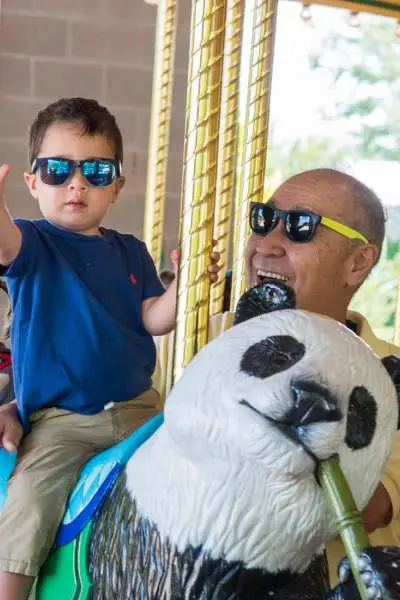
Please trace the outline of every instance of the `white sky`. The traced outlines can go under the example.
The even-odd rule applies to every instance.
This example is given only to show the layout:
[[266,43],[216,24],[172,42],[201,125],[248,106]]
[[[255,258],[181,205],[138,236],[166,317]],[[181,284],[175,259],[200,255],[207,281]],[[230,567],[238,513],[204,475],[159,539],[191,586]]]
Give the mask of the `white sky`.
[[[300,17],[302,6],[299,2],[281,1],[279,5],[275,51],[271,105],[271,120],[274,132],[274,138],[279,140],[293,140],[310,135],[328,136],[340,142],[341,130],[336,121],[324,121],[319,113],[327,103],[333,91],[327,78],[321,70],[310,70],[308,58],[313,51],[321,47],[321,41],[331,31],[348,31],[348,23],[349,15],[347,11],[318,6],[311,6],[312,21],[305,23]],[[400,164],[395,162],[375,161],[361,161],[352,165],[351,172],[379,195],[385,204],[400,204],[400,193],[397,192],[400,179]],[[363,23],[380,17],[362,14],[359,19],[361,27]],[[393,44],[399,42],[393,33]],[[396,24],[393,19],[393,32]]]

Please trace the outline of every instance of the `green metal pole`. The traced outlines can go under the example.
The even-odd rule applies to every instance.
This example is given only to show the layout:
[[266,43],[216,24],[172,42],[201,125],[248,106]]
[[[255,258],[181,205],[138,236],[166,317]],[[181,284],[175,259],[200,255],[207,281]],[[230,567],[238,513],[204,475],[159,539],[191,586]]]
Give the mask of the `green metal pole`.
[[335,518],[335,522],[347,555],[352,573],[362,600],[368,600],[366,589],[359,573],[358,563],[361,550],[371,547],[364,525],[362,517],[356,506],[352,493],[339,464],[339,458],[335,456],[320,463],[318,471],[318,476],[327,501]]

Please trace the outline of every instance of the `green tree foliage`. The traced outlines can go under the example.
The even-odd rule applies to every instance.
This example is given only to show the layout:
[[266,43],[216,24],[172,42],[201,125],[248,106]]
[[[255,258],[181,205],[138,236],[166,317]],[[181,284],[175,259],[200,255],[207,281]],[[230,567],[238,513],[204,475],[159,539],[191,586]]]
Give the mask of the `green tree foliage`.
[[270,173],[274,180],[283,181],[295,174],[303,171],[323,166],[328,168],[345,169],[346,165],[346,152],[344,148],[336,146],[330,139],[314,136],[310,136],[287,143],[272,143],[268,157],[268,173]]
[[345,132],[350,134],[351,140],[352,152],[356,158],[366,158],[390,160],[400,160],[400,43],[394,34],[394,26],[392,20],[381,20],[362,22],[359,29],[348,28],[344,34],[332,33],[324,41],[322,46],[310,59],[311,69],[322,69],[330,74],[333,102],[323,110],[324,116],[330,119],[335,119],[342,122]]

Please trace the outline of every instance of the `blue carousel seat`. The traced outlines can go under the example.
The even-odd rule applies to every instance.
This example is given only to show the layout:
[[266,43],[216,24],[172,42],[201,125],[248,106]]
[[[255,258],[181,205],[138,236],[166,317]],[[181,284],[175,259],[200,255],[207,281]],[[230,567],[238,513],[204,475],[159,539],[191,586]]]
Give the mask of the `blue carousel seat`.
[[[163,414],[160,413],[148,421],[126,439],[90,459],[81,471],[78,481],[69,498],[64,518],[57,535],[55,545],[60,546],[69,543],[80,533],[96,511],[120,472],[133,453],[159,428],[163,421]],[[15,465],[16,453],[9,453],[0,448],[0,511],[3,509],[8,479]]]

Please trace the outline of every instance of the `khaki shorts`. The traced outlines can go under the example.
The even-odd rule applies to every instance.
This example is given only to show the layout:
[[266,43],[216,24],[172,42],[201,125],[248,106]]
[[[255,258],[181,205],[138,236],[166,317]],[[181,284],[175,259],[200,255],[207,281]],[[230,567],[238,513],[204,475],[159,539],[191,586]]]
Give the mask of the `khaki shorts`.
[[44,409],[31,415],[32,430],[23,440],[18,450],[17,463],[8,485],[8,494],[4,509],[0,516],[0,570],[30,576],[37,576],[53,545],[58,528],[63,516],[68,496],[78,477],[80,470],[91,456],[119,442],[159,411],[159,393],[153,388],[129,401],[116,403],[96,415],[83,415],[56,408]]

